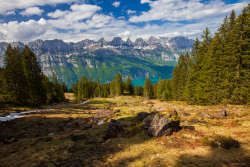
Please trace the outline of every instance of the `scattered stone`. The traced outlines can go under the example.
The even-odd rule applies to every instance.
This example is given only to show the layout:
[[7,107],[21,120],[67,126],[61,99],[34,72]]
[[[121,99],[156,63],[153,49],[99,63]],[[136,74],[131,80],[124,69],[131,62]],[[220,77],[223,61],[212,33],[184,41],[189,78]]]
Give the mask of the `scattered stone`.
[[145,120],[143,119],[150,115],[150,113],[145,112],[141,112],[137,114],[138,119],[142,121]]
[[121,122],[117,121],[118,120],[111,119],[108,127],[106,131],[106,133],[104,137],[104,141],[105,140],[112,138],[117,137],[118,134],[122,132],[124,132],[123,126],[122,126]]
[[210,118],[212,119],[215,118],[210,115],[205,113],[201,113],[200,116],[203,117]]
[[117,113],[121,111],[120,109],[117,109],[113,112],[116,113]]
[[221,112],[217,113],[217,116],[220,117],[227,117],[227,113],[226,110],[222,110]]
[[226,149],[228,149],[232,147],[240,148],[238,147],[240,147],[240,143],[236,140],[232,139],[231,137],[227,137],[220,135],[214,135],[212,136],[207,137],[209,138],[205,138],[205,142],[207,140],[208,142],[209,140],[211,144],[214,145],[220,146]]

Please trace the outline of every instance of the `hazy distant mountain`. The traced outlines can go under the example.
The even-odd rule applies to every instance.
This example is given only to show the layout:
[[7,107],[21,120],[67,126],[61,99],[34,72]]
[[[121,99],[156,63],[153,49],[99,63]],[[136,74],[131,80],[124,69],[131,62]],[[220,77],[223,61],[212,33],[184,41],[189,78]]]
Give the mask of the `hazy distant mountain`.
[[[81,75],[86,76],[91,76],[94,80],[98,78],[103,82],[107,82],[113,79],[114,75],[120,72],[124,78],[129,75],[133,78],[142,78],[148,76],[157,76],[171,74],[174,66],[180,54],[192,49],[194,40],[183,37],[175,37],[171,38],[165,37],[152,37],[145,41],[141,38],[136,39],[133,43],[129,38],[125,41],[120,37],[116,37],[111,41],[107,41],[103,38],[97,41],[86,39],[73,44],[73,42],[67,43],[61,40],[56,39],[54,40],[46,40],[44,41],[39,39],[33,42],[28,43],[29,48],[36,54],[45,75],[50,76],[54,72],[56,73],[60,81],[65,81],[68,85],[72,82],[75,82]],[[3,67],[4,63],[3,57],[8,44],[4,42],[0,42],[0,66]],[[18,46],[22,49],[25,45],[20,42],[12,42],[11,46]]]

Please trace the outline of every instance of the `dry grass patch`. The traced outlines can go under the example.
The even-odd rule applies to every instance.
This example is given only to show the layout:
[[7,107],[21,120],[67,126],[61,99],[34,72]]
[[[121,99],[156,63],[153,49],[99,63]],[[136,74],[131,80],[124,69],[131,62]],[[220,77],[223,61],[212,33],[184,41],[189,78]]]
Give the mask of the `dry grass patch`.
[[[122,96],[114,98],[94,98],[89,100],[89,103],[82,105],[72,103],[72,94],[65,94],[69,101],[51,106],[44,106],[44,108],[57,108],[58,110],[42,112],[26,118],[21,118],[13,121],[5,122],[0,122],[0,138],[2,142],[7,136],[12,135],[18,138],[18,141],[7,145],[2,145],[0,151],[0,164],[3,166],[122,166],[132,166],[136,167],[145,166],[228,166],[234,162],[242,162],[250,156],[250,141],[249,124],[250,126],[249,106],[222,105],[214,106],[205,106],[189,105],[184,102],[173,101],[171,102],[161,102],[158,100],[141,101],[141,98],[129,96]],[[181,126],[185,126],[186,128],[170,136],[151,138],[147,136],[146,130],[142,128],[141,122],[135,119],[135,115],[139,112],[148,112],[151,105],[156,109],[176,109],[181,119]],[[121,111],[112,115],[112,118],[116,119],[124,125],[125,133],[116,138],[104,141],[103,137],[108,126],[108,122],[96,127],[92,120],[94,114],[101,113],[104,106],[108,106],[112,112],[116,109],[120,109]],[[212,148],[202,143],[203,136],[210,136],[217,134],[224,136],[228,136],[240,142],[240,148],[235,148],[225,149],[220,147]],[[73,124],[78,121],[78,125],[70,126],[61,132],[60,125],[67,126],[69,117],[73,118]],[[216,118],[217,112],[225,109],[229,116],[225,118]],[[200,112],[204,112],[212,115],[215,119],[205,118],[201,118],[196,114]],[[72,141],[71,134],[75,134],[75,141]],[[200,121],[196,123],[190,122],[192,119]],[[84,128],[90,124],[94,126],[91,128]],[[51,136],[47,135],[52,132],[55,133]],[[200,123],[202,121],[207,123]]]

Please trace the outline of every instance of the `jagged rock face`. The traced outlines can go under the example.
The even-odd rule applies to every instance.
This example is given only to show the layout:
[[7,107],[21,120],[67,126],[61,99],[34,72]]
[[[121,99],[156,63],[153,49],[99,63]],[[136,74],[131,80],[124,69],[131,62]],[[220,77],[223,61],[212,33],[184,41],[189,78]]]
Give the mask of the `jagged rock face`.
[[126,42],[128,44],[126,45],[132,46],[135,44],[129,39],[131,38],[128,38]]
[[192,47],[194,42],[196,41],[192,40],[191,40],[186,37],[184,37],[178,36],[180,37],[175,37],[170,39],[169,41],[172,47],[172,49],[176,49],[176,50],[180,49],[179,50],[183,49],[187,49]]
[[[194,41],[184,37],[167,38],[169,37],[152,37],[145,41],[141,38],[136,39],[134,43],[128,38],[125,43],[121,37],[116,37],[111,41],[107,41],[103,38],[97,41],[86,39],[73,44],[73,42],[67,43],[61,40],[56,39],[52,40],[43,40],[39,39],[33,42],[28,43],[28,46],[36,55],[45,75],[50,76],[54,71],[57,75],[60,82],[64,80],[69,86],[71,82],[75,82],[81,75],[86,76],[91,76],[93,80],[101,76],[106,76],[103,71],[110,73],[110,72],[115,73],[121,72],[123,77],[130,75],[133,79],[142,78],[149,76],[167,75],[172,73],[172,69],[156,70],[152,68],[151,72],[148,68],[151,65],[146,63],[150,61],[152,66],[155,62],[153,61],[160,61],[164,62],[171,61],[177,61],[179,56],[179,55],[174,52],[173,48],[190,49],[193,42]],[[0,67],[4,67],[4,56],[8,43],[2,42],[0,44]],[[128,67],[122,69],[125,71],[118,70],[123,61],[113,61],[111,60],[116,57],[122,59],[125,57],[130,57],[130,66],[124,65]],[[18,45],[21,50],[24,46],[24,44],[20,42],[14,42],[10,44],[13,47]],[[132,65],[135,61],[139,61],[136,63],[144,63],[144,66],[139,67]],[[108,74],[109,78],[102,78],[102,82],[110,82],[112,77]],[[111,59],[107,59],[108,56],[116,56]],[[147,64],[147,68],[146,68],[145,64]]]
[[122,39],[121,37],[115,37],[111,42],[111,46],[113,46],[117,47],[121,46],[125,43]]
[[134,44],[136,45],[134,46],[143,47],[149,46],[149,44],[145,42],[142,38],[138,38],[138,40],[137,38]]
[[38,54],[46,53],[56,55],[60,55],[69,53],[74,49],[71,46],[61,40],[56,39],[54,40],[44,40],[46,41],[38,40],[34,41],[36,42],[31,42],[28,44],[29,48],[31,48],[35,54],[40,55]]
[[147,40],[147,43],[152,44],[156,43],[160,43],[160,42],[156,37],[152,36]]

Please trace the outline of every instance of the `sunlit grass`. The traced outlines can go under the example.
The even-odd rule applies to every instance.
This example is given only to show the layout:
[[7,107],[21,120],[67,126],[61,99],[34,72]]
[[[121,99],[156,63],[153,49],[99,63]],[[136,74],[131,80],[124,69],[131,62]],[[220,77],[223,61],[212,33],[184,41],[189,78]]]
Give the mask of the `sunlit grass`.
[[[113,98],[94,98],[89,100],[89,103],[83,105],[77,104],[73,104],[73,94],[65,94],[70,102],[51,105],[44,108],[55,108],[56,110],[40,112],[28,117],[15,120],[14,123],[1,123],[0,129],[1,133],[0,137],[2,141],[9,135],[13,135],[19,139],[18,141],[7,145],[2,145],[0,151],[0,165],[5,166],[96,166],[153,166],[228,166],[233,162],[240,162],[240,158],[250,157],[250,138],[249,127],[250,123],[249,106],[224,105],[210,106],[187,105],[185,102],[171,101],[173,102],[161,102],[158,100],[146,100],[142,101],[142,98],[130,96],[121,96]],[[154,138],[147,137],[147,132],[135,118],[137,113],[142,112],[150,112],[149,108],[162,109],[177,109],[181,122],[181,126],[193,127],[195,130],[184,129],[169,136]],[[91,118],[97,113],[101,112],[105,106],[110,107],[106,110],[114,111],[120,108],[120,112],[112,115],[106,120],[114,119],[119,120],[123,125],[126,133],[115,138],[104,141],[103,138],[109,123],[107,122],[101,125],[86,129],[84,125],[92,123]],[[201,142],[204,136],[210,136],[215,134],[230,137],[240,142],[240,148],[234,148],[226,149],[219,147],[214,148]],[[82,135],[86,135],[86,139],[82,139],[77,141],[72,141],[70,136],[71,134]],[[215,115],[222,110],[226,110],[228,114],[228,118],[220,118]],[[200,117],[198,113],[204,113],[212,115],[214,119]],[[69,118],[73,118],[73,122],[71,126],[67,126]],[[67,127],[64,132],[59,129],[61,125]],[[55,133],[51,136],[47,135],[52,132]]]

